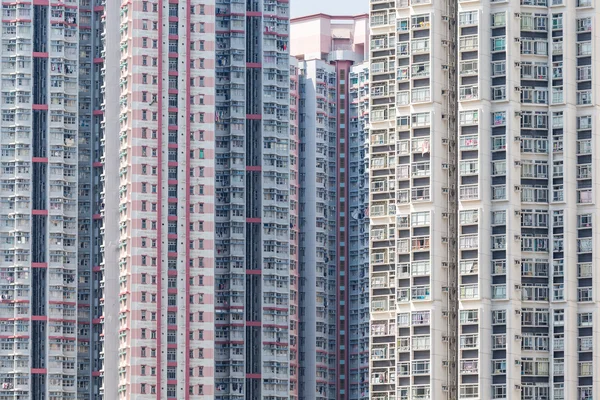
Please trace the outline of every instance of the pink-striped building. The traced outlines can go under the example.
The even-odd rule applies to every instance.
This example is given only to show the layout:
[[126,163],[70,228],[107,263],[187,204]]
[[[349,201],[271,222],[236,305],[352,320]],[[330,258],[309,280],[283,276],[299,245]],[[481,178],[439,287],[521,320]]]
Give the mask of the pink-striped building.
[[215,7],[213,1],[193,2],[181,0],[168,2],[140,1],[122,3],[119,11],[107,8],[104,20],[104,37],[107,44],[104,63],[105,115],[103,123],[103,169],[104,194],[103,233],[104,252],[101,283],[107,288],[100,299],[104,302],[101,356],[99,393],[110,398],[128,398],[187,399],[214,398],[214,274],[214,130],[215,108],[214,83]]

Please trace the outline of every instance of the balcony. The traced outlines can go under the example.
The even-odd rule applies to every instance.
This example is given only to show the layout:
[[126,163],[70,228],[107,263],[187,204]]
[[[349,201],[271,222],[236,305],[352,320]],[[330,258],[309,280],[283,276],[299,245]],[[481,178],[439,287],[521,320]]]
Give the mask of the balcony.
[[478,135],[468,135],[466,136],[460,136],[459,141],[459,147],[461,151],[478,150]]
[[461,260],[459,264],[459,271],[460,275],[473,275],[478,274],[478,261],[476,260]]
[[431,90],[428,86],[424,88],[416,88],[412,89],[411,94],[411,98],[413,103],[420,103],[427,102],[431,101]]
[[459,100],[464,101],[468,101],[475,100],[479,99],[479,94],[478,85],[464,85],[459,87]]
[[411,300],[414,301],[426,301],[431,299],[430,286],[428,285],[422,285],[420,286],[415,286],[411,288]]
[[421,162],[412,164],[412,177],[426,177],[430,176],[431,172],[431,166],[429,161],[425,162]]
[[592,91],[590,90],[580,90],[576,92],[576,97],[577,105],[591,105],[592,103]]
[[479,335],[475,333],[476,334],[461,334],[459,339],[460,349],[462,350],[475,349],[479,347]]
[[413,54],[421,54],[428,53],[431,51],[430,44],[430,40],[429,38],[425,38],[423,39],[415,39],[411,41],[411,50]]
[[461,185],[459,191],[459,199],[462,201],[475,200],[479,199],[479,186],[476,184],[472,185]]
[[466,51],[474,51],[478,49],[478,36],[476,35],[471,35],[467,36],[463,36],[459,38],[459,49],[461,52]]
[[429,201],[431,200],[430,193],[430,188],[431,187],[428,186],[424,187],[415,187],[411,189],[411,201],[417,202],[420,201]]
[[474,250],[478,248],[478,235],[476,234],[472,234],[470,235],[466,235],[460,236],[459,241],[459,249],[462,250]]
[[461,360],[460,363],[460,373],[461,375],[470,374],[478,374],[478,360],[474,359],[472,360]]
[[591,188],[588,188],[584,189],[577,189],[577,200],[578,204],[591,204],[593,201],[593,193]]
[[460,285],[459,294],[459,299],[462,300],[474,300],[479,298],[478,288],[478,284],[463,284],[465,285]]

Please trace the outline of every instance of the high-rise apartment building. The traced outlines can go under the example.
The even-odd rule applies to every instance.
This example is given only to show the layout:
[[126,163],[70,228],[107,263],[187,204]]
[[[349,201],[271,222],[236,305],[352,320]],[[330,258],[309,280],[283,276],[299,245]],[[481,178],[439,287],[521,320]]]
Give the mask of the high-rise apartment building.
[[179,398],[213,398],[214,348],[213,276],[214,212],[214,9],[213,3],[139,1],[115,5],[102,2],[61,2],[35,1],[3,6],[2,65],[2,120],[0,127],[2,186],[0,190],[2,250],[0,316],[2,323],[0,381],[1,399]]
[[454,68],[453,1],[416,1],[409,6],[408,1],[388,2],[371,2],[370,71],[370,239],[370,305],[371,309],[370,356],[370,396],[374,399],[436,399],[453,398],[449,388],[455,380],[453,364],[454,344],[452,319],[447,312],[455,305],[453,267],[455,255],[452,218],[455,193],[453,172],[454,156],[453,132],[454,110]]
[[368,61],[351,66],[349,82],[350,90],[348,98],[349,118],[350,163],[349,167],[351,184],[349,196],[350,212],[350,260],[352,268],[350,274],[350,304],[347,318],[349,319],[350,362],[349,373],[350,399],[356,399],[364,398],[368,395],[369,383],[368,375],[369,365],[369,228],[368,204],[369,200],[369,95],[369,68]]
[[297,195],[292,193],[290,177],[298,167],[290,165],[295,158],[290,135],[289,2],[285,0],[243,1],[221,1],[216,2],[215,81],[216,96],[215,151],[215,369],[215,399],[286,399],[297,395],[297,361],[290,363],[297,351],[297,299],[292,299],[291,292],[297,290],[297,257],[290,251],[298,247],[289,240],[297,233],[297,223],[291,205],[291,198],[297,199]]
[[3,5],[1,64],[2,94],[0,132],[0,172],[2,177],[0,187],[1,248],[0,271],[0,354],[2,358],[0,377],[0,398],[60,399],[74,399],[76,395],[77,314],[78,182],[78,33],[79,15],[77,2],[66,2],[49,7],[47,1],[34,4],[29,2]]
[[215,390],[212,377],[214,369],[213,248],[215,242],[214,173],[215,63],[214,2],[193,3],[185,0],[176,2],[141,1],[120,5],[119,16],[110,14],[104,22],[105,39],[118,30],[120,50],[118,59],[114,45],[103,44],[107,53],[102,84],[107,97],[119,88],[119,98],[114,103],[106,98],[104,104],[108,109],[100,135],[104,167],[103,180],[107,206],[103,215],[104,243],[115,246],[110,255],[107,247],[101,268],[106,288],[113,291],[118,284],[118,304],[104,310],[105,332],[112,336],[112,329],[118,328],[117,344],[104,341],[100,354],[118,353],[118,359],[100,366],[105,373],[118,369],[117,387],[102,386],[105,396],[113,396],[117,391],[120,398],[212,398]]
[[344,17],[319,14],[291,20],[292,42],[291,53],[297,60],[300,78],[299,112],[300,174],[300,306],[301,312],[300,397],[307,399],[359,399],[368,391],[368,307],[368,293],[361,290],[368,282],[368,255],[365,181],[367,177],[363,163],[365,148],[365,100],[368,86],[368,74],[365,63],[368,24],[366,15]]
[[599,396],[595,350],[598,337],[594,322],[597,298],[593,284],[598,265],[593,252],[595,245],[595,153],[599,147],[594,135],[598,122],[598,71],[593,69],[600,46],[595,31],[600,15],[597,3],[587,0],[458,1],[441,2],[400,0],[371,2],[371,184],[370,205],[371,229],[371,327],[370,396],[375,399],[591,399]]

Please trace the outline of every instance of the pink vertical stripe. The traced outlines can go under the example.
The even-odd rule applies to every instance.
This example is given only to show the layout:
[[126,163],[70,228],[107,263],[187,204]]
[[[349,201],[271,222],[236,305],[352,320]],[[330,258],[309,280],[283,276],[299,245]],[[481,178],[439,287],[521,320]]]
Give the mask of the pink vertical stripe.
[[[190,162],[190,141],[191,127],[189,118],[185,118],[186,122],[185,148],[186,160],[186,164],[188,171],[186,174],[186,218],[185,227],[186,231],[184,243],[186,247],[185,265],[187,270],[191,275],[191,271],[189,267],[190,251],[188,243],[190,238],[190,178],[189,174]],[[191,51],[190,48],[191,35],[189,32],[191,21],[191,9],[190,0],[186,1],[186,17],[188,24],[186,27],[186,68],[186,103],[185,110],[190,114],[190,101],[191,95],[190,82],[190,78],[187,74],[191,71],[190,66]],[[190,364],[189,354],[190,350],[190,342],[189,337],[186,337],[186,342],[184,377],[184,389],[188,389],[190,380],[188,371]],[[189,276],[186,276],[185,282],[186,288],[185,292],[186,310],[189,315],[190,311],[190,291]],[[186,316],[186,332],[190,331],[190,318]],[[189,390],[184,390],[185,394],[185,400],[190,400]]]
[[163,24],[163,7],[159,3],[158,12],[158,47],[158,95],[158,116],[157,120],[158,124],[157,147],[159,150],[157,155],[158,169],[158,181],[157,196],[160,202],[157,208],[157,276],[157,325],[158,329],[157,342],[157,377],[156,381],[157,385],[156,396],[156,400],[161,400],[162,386],[161,388],[162,372],[162,310],[162,244],[162,183],[162,140],[163,88],[163,72],[162,68],[163,62],[163,32],[162,28]]

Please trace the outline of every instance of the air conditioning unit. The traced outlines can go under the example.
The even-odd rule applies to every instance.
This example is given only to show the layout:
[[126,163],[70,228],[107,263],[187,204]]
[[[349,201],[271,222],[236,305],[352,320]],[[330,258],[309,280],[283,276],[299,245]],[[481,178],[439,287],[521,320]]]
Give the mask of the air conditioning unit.
[[519,360],[515,360],[515,365],[521,365],[521,361]]
[[515,384],[515,390],[521,390],[521,385],[517,384]]
[[521,167],[521,161],[519,160],[515,160],[514,164],[516,168],[517,167]]
[[447,218],[449,217],[449,213],[447,212],[443,212],[442,215],[443,218]]
[[516,259],[515,258],[514,263],[516,266],[520,266],[521,265],[521,261],[520,259]]
[[522,67],[521,66],[521,62],[517,61],[515,63],[514,61],[514,66],[518,68]]
[[516,12],[517,13],[514,13],[515,18],[521,18],[521,14]]
[[449,238],[447,237],[442,237],[442,243],[447,244],[449,242]]
[[521,112],[519,111],[515,111],[514,113],[515,117],[521,117]]
[[515,312],[516,315],[521,315],[521,310],[520,309],[516,309]]
[[519,185],[515,185],[514,188],[515,191],[521,191],[521,186]]
[[514,235],[514,240],[516,241],[520,241],[521,239],[521,235]]
[[442,168],[446,170],[449,169],[449,164],[447,163],[442,163]]
[[516,341],[521,340],[521,335],[516,334],[515,337],[515,339]]
[[521,92],[521,87],[519,86],[515,86],[514,88],[516,92]]
[[442,267],[447,268],[449,265],[447,261],[442,261]]
[[515,284],[514,286],[515,290],[521,290],[521,285],[519,284]]
[[521,211],[519,210],[515,210],[514,213],[515,216],[521,216]]
[[521,38],[519,37],[515,37],[514,39],[515,43],[519,43],[521,42]]
[[519,136],[515,136],[514,139],[515,142],[519,142],[521,141],[521,137]]

